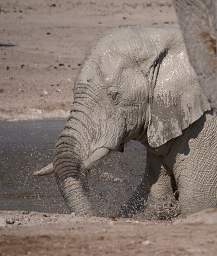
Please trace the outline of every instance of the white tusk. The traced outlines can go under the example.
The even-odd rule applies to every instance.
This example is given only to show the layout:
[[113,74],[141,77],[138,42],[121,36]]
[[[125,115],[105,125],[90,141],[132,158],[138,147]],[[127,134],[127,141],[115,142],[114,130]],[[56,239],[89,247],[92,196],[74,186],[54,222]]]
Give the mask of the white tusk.
[[36,176],[40,176],[52,174],[54,171],[53,164],[51,163],[41,169],[32,173],[34,174],[32,175]]
[[99,149],[95,150],[91,156],[83,162],[84,167],[87,169],[91,168],[92,165],[98,160],[102,158],[109,153],[109,149],[105,148],[97,148]]

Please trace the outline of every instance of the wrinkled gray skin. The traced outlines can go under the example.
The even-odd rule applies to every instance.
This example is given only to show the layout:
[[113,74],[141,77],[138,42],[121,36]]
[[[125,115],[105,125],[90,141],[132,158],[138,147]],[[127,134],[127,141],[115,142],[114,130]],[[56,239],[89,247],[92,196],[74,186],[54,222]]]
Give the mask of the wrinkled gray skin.
[[180,26],[183,33],[184,38],[190,61],[196,72],[199,79],[200,83],[204,89],[205,94],[207,95],[215,112],[217,113],[217,55],[217,0],[174,0],[174,4],[177,14]]
[[[215,118],[208,113],[210,106],[197,81],[196,76],[188,61],[181,34],[177,29],[169,28],[165,29],[155,28],[129,27],[112,31],[102,38],[91,52],[83,66],[74,88],[74,100],[69,117],[56,145],[56,154],[54,162],[54,172],[60,189],[70,210],[79,215],[95,215],[88,198],[88,185],[86,180],[85,173],[95,162],[114,150],[121,150],[126,142],[132,139],[137,140],[146,145],[148,152],[148,162],[143,181],[127,205],[122,208],[121,213],[128,215],[133,214],[140,200],[145,199],[145,206],[158,204],[163,201],[174,202],[174,185],[178,187],[181,212],[186,213],[194,212],[204,208],[216,206],[217,176],[216,156],[217,122]],[[142,194],[148,194],[148,198],[142,198]]]

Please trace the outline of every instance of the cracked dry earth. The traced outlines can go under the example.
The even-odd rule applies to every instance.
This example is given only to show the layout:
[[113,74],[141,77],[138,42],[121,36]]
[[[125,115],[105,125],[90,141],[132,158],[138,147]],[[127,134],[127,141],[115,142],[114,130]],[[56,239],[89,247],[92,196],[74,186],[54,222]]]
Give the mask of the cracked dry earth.
[[57,215],[32,212],[6,212],[2,211],[0,214],[0,255],[4,256],[8,255],[12,256],[23,255],[52,255],[56,256],[83,255],[135,255],[166,256],[207,255],[216,255],[217,247],[217,210],[209,209],[198,213],[194,214],[184,219],[179,219],[172,222],[164,222],[142,221],[131,219],[119,219],[97,218],[93,217],[89,218],[84,218],[61,214]]

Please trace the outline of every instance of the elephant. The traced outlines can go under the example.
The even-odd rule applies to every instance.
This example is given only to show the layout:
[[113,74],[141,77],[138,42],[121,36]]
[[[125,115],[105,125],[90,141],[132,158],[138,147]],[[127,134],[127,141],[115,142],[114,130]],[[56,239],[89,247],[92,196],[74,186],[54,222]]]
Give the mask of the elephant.
[[181,30],[182,30],[185,43],[190,61],[198,77],[200,84],[204,88],[204,92],[207,96],[210,101],[211,105],[216,114],[217,112],[217,100],[216,102],[217,94],[216,86],[217,84],[217,17],[217,0],[174,0],[174,4],[176,11]]
[[[69,116],[56,144],[56,151],[53,163],[35,174],[42,175],[54,172],[58,186],[70,210],[79,215],[95,215],[89,199],[88,188],[86,173],[95,163],[113,151],[123,151],[125,143],[131,140],[137,140],[147,147],[147,167],[145,171],[143,180],[128,203],[121,208],[120,213],[126,216],[136,213],[138,204],[142,199],[146,208],[150,205],[156,205],[176,200],[174,190],[178,190],[178,197],[181,213],[186,214],[198,211],[204,208],[217,207],[217,153],[217,119],[213,114],[208,100],[199,84],[196,74],[189,62],[180,29],[173,27],[164,27],[148,28],[140,26],[117,28],[109,32],[99,40],[85,61],[77,78],[73,92],[74,98]],[[149,195],[145,198],[141,195]]]

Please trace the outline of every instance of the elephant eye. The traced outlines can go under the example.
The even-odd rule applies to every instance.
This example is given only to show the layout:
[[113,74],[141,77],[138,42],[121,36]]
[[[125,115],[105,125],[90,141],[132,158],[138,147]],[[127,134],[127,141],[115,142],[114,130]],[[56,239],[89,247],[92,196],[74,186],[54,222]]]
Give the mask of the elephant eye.
[[115,92],[111,94],[111,96],[114,101],[117,100],[118,94],[118,92]]
[[112,100],[115,104],[118,104],[119,100],[119,92],[117,91],[109,91],[108,93]]

